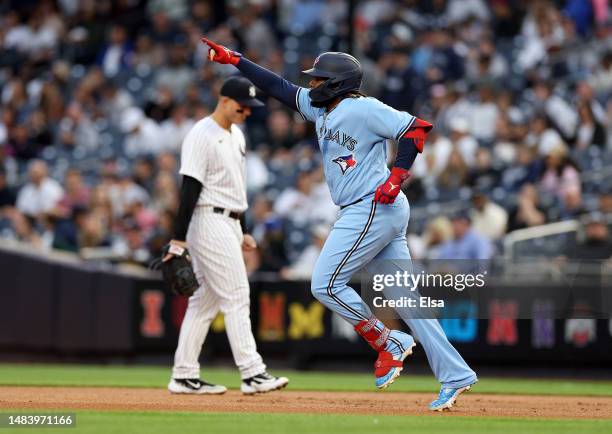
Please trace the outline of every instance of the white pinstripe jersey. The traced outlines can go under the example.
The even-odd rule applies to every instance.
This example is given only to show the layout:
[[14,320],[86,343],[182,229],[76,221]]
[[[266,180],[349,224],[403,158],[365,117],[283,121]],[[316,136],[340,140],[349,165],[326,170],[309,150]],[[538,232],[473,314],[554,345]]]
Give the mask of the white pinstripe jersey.
[[184,139],[181,151],[181,162],[180,173],[194,178],[201,182],[203,186],[197,205],[219,207],[238,212],[244,212],[248,207],[246,195],[245,165],[246,147],[244,135],[238,126],[232,124],[231,132],[221,127],[209,116],[197,122]]

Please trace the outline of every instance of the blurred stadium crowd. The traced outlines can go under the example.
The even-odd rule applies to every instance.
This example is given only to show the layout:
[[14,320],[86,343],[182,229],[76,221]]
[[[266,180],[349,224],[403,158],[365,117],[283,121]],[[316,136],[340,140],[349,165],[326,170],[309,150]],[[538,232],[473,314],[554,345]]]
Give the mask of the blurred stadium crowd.
[[[206,61],[206,50],[199,40],[205,34],[296,82],[319,52],[350,50],[362,61],[365,72],[364,92],[392,106],[433,122],[435,128],[406,188],[412,208],[409,242],[415,258],[492,257],[509,231],[589,215],[595,256],[610,257],[610,238],[606,219],[612,212],[612,52],[611,11],[607,0],[357,0],[352,30],[348,24],[349,2],[341,0],[233,0],[222,2],[199,0],[8,0],[0,5],[0,239],[25,241],[45,250],[57,249],[80,252],[86,257],[102,257],[147,264],[171,236],[180,182],[178,167],[181,141],[194,122],[212,112],[222,79],[236,70]],[[259,253],[247,258],[248,270],[279,272],[286,278],[307,277],[337,212],[324,182],[314,128],[270,98],[265,108],[255,111],[245,126],[250,151],[247,160],[249,209],[247,222],[260,245]]]

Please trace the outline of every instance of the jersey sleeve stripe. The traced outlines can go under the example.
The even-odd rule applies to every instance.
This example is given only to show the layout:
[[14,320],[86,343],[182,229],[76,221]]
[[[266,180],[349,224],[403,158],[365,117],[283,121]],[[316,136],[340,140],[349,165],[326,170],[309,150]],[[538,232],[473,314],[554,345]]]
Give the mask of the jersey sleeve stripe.
[[299,102],[299,96],[302,89],[301,87],[298,87],[298,91],[296,93],[296,98],[295,96],[296,102],[296,107],[298,112],[303,119],[303,120],[307,120],[306,119],[305,115],[301,112]]
[[417,116],[412,116],[412,118],[408,125],[397,135],[396,140],[399,140],[411,127],[414,123],[417,118],[415,117]]

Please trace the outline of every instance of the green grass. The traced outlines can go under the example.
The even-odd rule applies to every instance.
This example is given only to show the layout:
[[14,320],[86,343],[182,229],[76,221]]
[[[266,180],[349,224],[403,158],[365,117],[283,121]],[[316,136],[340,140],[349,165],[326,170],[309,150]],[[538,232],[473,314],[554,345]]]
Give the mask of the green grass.
[[[409,416],[387,416],[383,417],[367,416],[282,414],[242,414],[169,412],[159,413],[93,412],[77,412],[76,428],[54,428],[48,432],[59,434],[120,434],[213,433],[217,434],[228,433],[252,434],[269,433],[311,433],[356,434],[365,433],[372,434],[413,433],[426,434],[430,433],[511,434],[536,433],[540,434],[575,433],[585,434],[594,433],[599,434],[612,431],[612,421],[590,420],[578,420],[530,419],[524,420],[501,418],[456,417],[443,414],[429,417]],[[32,430],[2,428],[2,434],[32,432]]]
[[[83,386],[154,387],[165,387],[170,376],[170,367],[148,366],[109,366],[34,364],[0,364],[0,385]],[[483,377],[473,390],[479,393],[570,395],[612,396],[612,381],[593,381],[558,379],[553,380]],[[332,373],[273,370],[274,374],[288,376],[291,381],[289,388],[293,390],[351,391],[374,391],[372,374],[350,373]],[[432,376],[417,376],[405,371],[390,391],[395,392],[435,392],[439,386]],[[239,378],[237,370],[220,368],[202,368],[202,377],[210,381],[226,385],[231,388],[239,388]]]

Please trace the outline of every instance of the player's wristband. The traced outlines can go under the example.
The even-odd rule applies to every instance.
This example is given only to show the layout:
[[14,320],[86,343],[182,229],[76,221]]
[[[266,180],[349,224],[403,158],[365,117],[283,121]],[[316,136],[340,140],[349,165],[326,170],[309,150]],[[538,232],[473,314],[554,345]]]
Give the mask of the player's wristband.
[[174,244],[170,244],[168,249],[168,253],[169,253],[176,256],[180,256],[185,252],[185,248],[182,247]]

